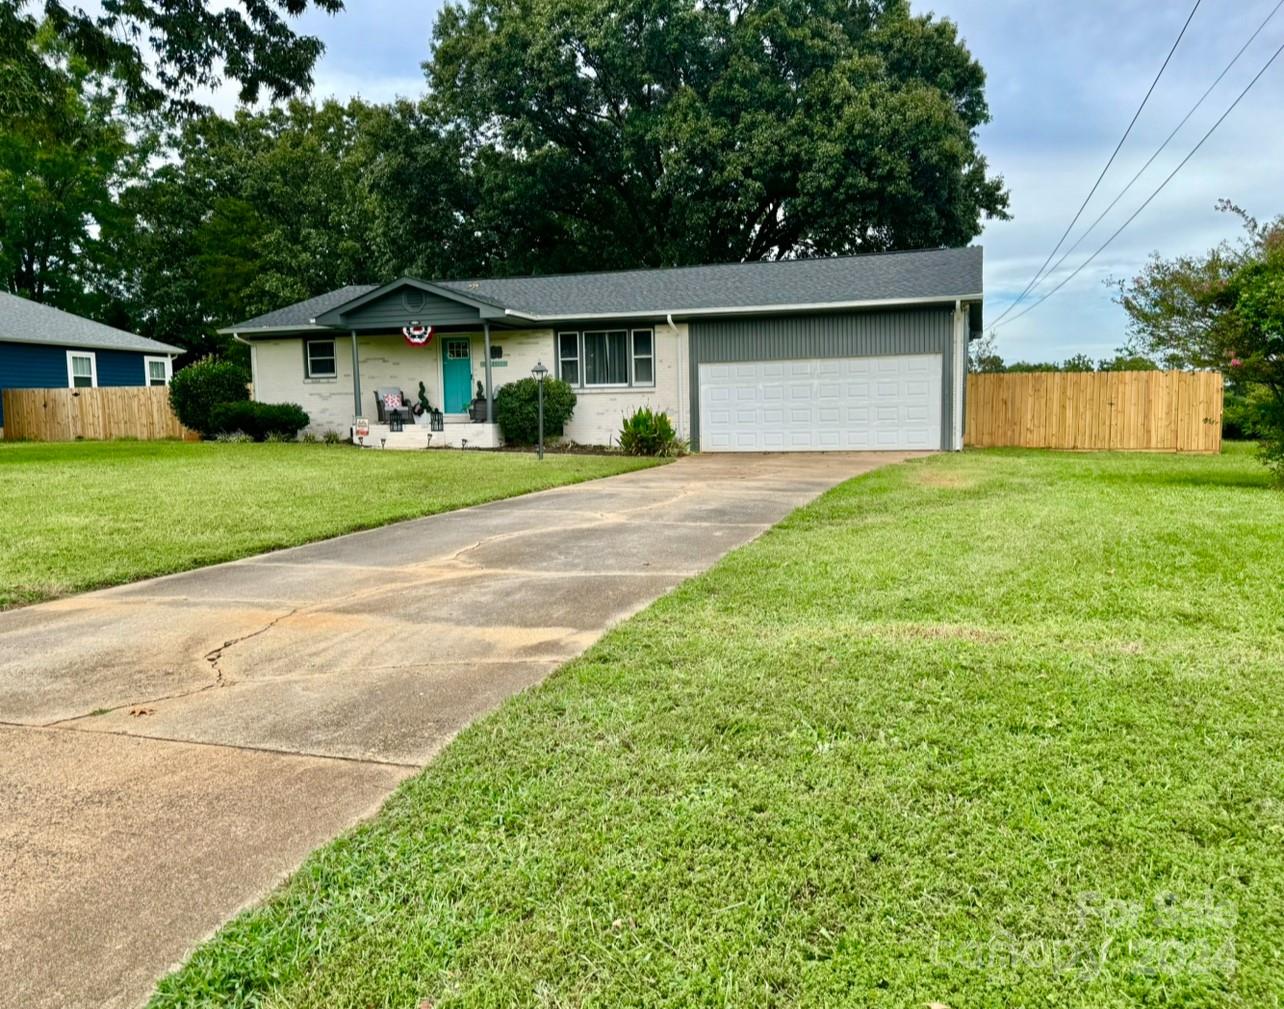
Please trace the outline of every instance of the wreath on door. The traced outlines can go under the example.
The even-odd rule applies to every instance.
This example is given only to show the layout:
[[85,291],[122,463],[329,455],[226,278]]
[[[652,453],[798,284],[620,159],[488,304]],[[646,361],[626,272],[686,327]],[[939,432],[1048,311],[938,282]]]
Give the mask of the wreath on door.
[[421,347],[428,345],[433,338],[433,326],[427,326],[416,320],[408,323],[402,330],[404,338],[410,346]]

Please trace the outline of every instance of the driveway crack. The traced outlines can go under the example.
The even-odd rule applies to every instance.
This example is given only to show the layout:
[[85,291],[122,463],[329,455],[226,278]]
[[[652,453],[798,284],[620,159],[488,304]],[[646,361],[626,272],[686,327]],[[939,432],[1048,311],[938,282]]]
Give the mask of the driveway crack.
[[279,615],[257,629],[226,641],[221,645],[207,653],[204,658],[215,674],[215,685],[223,686],[226,682],[221,662],[227,650],[238,644],[261,635],[269,631],[282,621],[298,613],[300,607],[295,607],[284,613]]

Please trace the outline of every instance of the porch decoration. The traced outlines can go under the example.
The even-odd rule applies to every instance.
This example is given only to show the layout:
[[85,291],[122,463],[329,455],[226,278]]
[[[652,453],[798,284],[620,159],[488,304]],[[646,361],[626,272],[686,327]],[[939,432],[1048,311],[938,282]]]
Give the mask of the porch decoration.
[[410,346],[421,347],[428,345],[432,339],[434,331],[432,326],[426,325],[415,319],[402,328],[403,335],[406,341]]
[[487,401],[482,381],[477,381],[475,395],[468,409],[470,420],[475,423],[482,423],[487,421]]

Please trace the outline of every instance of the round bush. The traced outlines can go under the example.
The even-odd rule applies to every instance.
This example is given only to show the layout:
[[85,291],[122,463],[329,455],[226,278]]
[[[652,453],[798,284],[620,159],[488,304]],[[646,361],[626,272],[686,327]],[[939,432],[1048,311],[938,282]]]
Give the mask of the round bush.
[[[507,443],[528,446],[538,441],[538,384],[535,379],[528,377],[505,385],[498,390],[495,401],[495,417]],[[544,382],[544,431],[546,437],[561,435],[565,424],[571,417],[576,403],[576,396],[569,384],[561,380],[549,378]]]
[[220,404],[249,400],[247,385],[249,377],[244,368],[236,364],[207,357],[180,370],[172,378],[169,391],[169,400],[175,414],[183,425],[203,435],[217,434],[219,429],[213,425],[212,410]]

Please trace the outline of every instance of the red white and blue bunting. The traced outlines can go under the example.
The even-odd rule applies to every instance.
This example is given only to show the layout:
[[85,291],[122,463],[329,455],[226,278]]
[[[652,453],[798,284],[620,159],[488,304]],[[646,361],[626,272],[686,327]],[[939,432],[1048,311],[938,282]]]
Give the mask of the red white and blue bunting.
[[428,345],[431,341],[433,336],[433,326],[427,326],[416,320],[408,323],[402,330],[404,338],[410,346],[421,347]]

